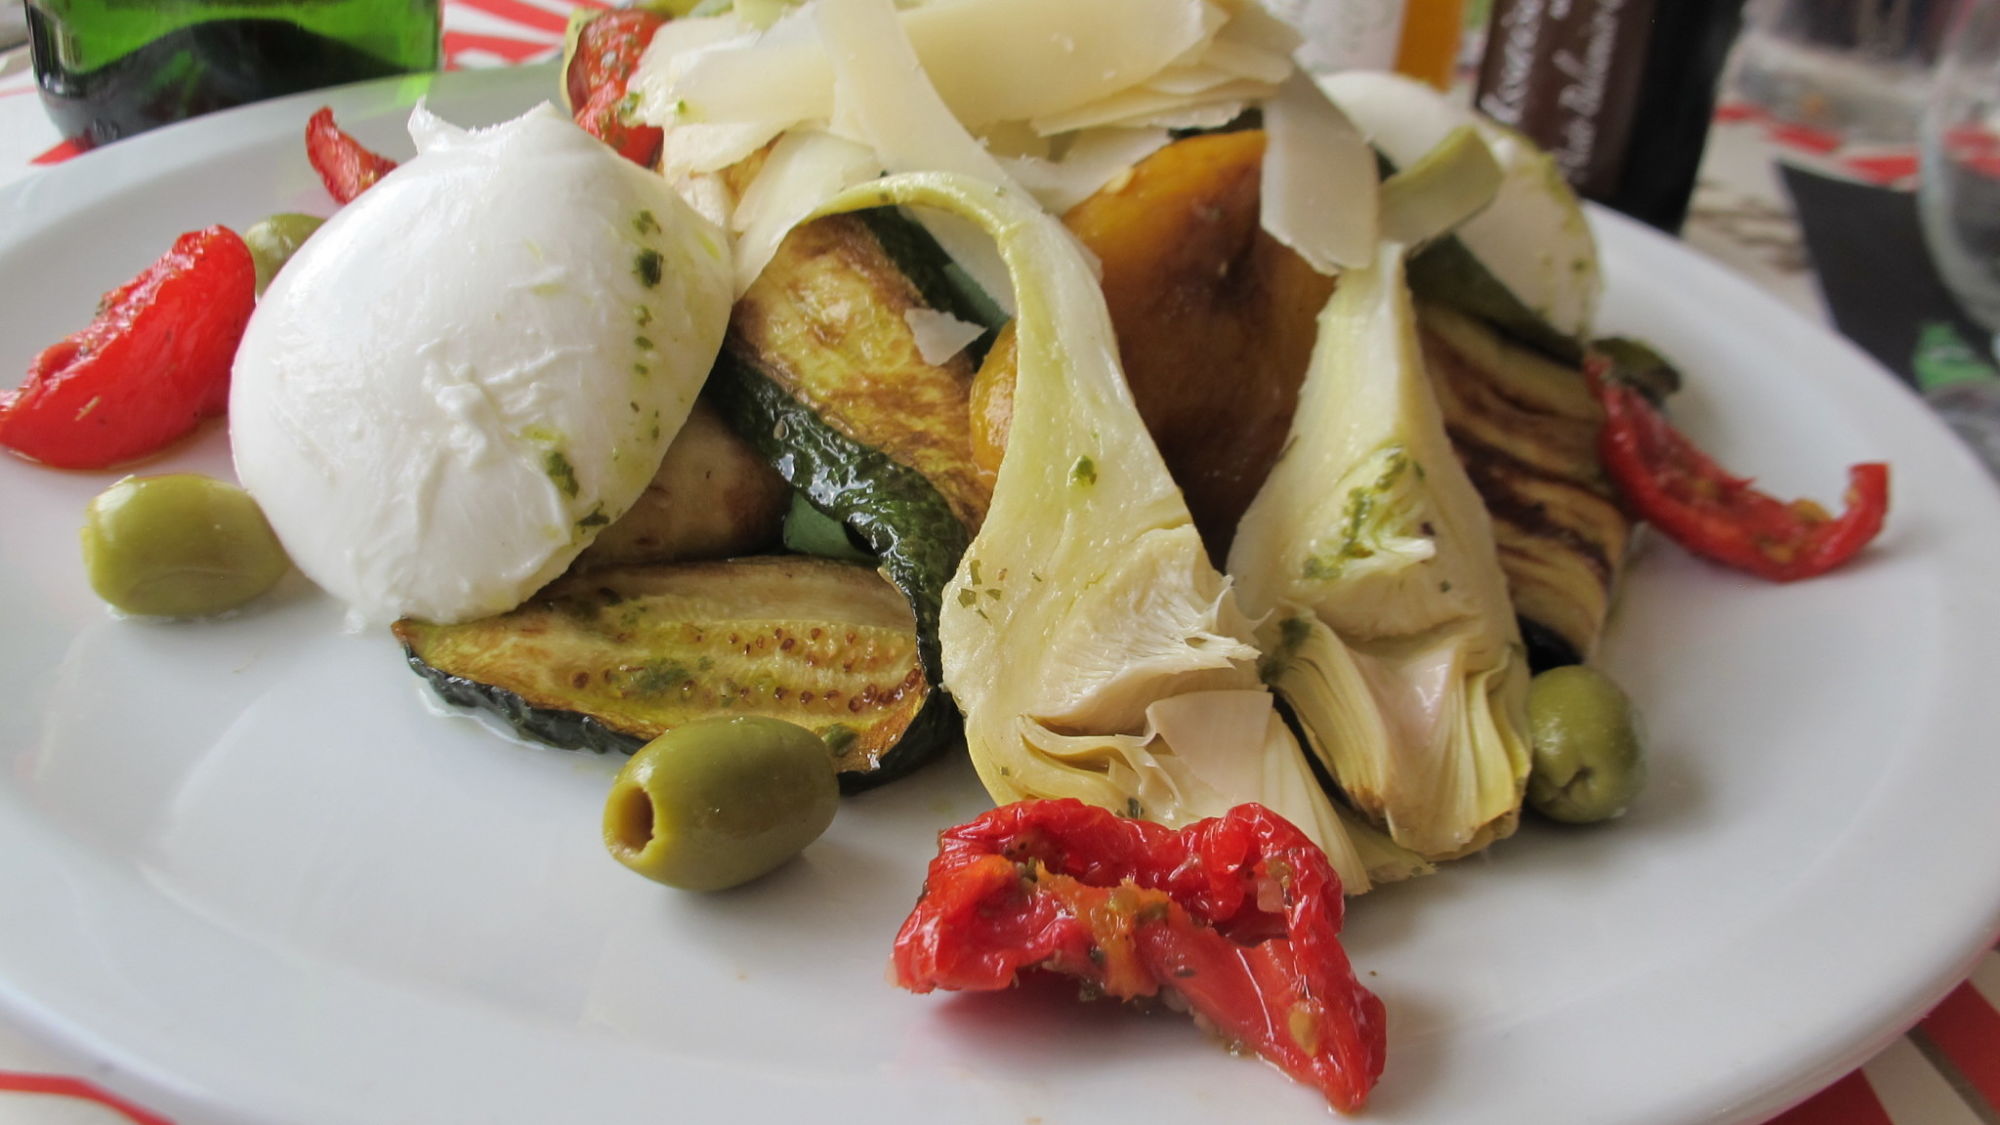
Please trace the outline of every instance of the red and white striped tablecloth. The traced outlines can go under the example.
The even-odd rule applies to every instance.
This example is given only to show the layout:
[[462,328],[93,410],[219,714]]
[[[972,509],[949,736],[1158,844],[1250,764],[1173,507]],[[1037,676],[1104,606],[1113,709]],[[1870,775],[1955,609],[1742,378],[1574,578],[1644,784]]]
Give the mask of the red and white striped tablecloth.
[[[1774,1119],[1774,1125],[1993,1125],[2000,1120],[2000,954],[1987,954],[1973,973],[1916,1027],[1868,1063],[1809,1100]],[[20,1030],[0,1023],[0,1125],[169,1125],[166,1118],[97,1087],[89,1062],[57,1055]],[[543,60],[557,52],[571,7],[605,7],[605,0],[445,0],[443,48],[447,68],[510,65]],[[59,162],[74,154],[34,105],[34,86],[22,53],[0,56],[0,185],[33,173],[35,167]],[[1909,174],[1905,155],[1862,153],[1855,174],[1885,182]],[[1774,148],[1814,151],[1829,159],[1841,159],[1837,137],[1787,138],[1774,132],[1767,137]],[[1740,107],[1725,107],[1721,121],[1737,125],[1755,115]]]

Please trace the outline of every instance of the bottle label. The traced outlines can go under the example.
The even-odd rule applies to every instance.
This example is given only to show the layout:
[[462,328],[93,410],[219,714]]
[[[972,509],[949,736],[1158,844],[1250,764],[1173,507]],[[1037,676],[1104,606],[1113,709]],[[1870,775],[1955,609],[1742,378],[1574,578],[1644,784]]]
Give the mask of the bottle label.
[[1391,70],[1395,66],[1404,23],[1404,0],[1274,0],[1268,5],[1272,12],[1295,26],[1305,38],[1297,53],[1298,62],[1309,71],[1323,74],[1348,69]]
[[1643,74],[1655,0],[1496,0],[1478,84],[1476,106],[1490,117],[1518,130],[1552,153],[1567,180],[1586,196],[1604,197],[1617,190]]

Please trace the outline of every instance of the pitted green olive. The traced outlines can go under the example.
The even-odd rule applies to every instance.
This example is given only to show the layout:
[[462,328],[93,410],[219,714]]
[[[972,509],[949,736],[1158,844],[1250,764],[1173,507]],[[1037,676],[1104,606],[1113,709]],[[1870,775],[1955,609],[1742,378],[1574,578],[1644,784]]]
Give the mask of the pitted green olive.
[[243,233],[243,239],[251,252],[256,274],[255,292],[261,296],[272,280],[297,250],[326,220],[300,213],[279,213],[267,217],[254,224]]
[[1633,709],[1625,693],[1609,678],[1587,666],[1571,665],[1542,672],[1531,681],[1528,708],[1533,764],[1527,790],[1528,804],[1543,815],[1570,823],[1592,823],[1621,815],[1646,782],[1646,763]]
[[839,799],[835,765],[825,741],[804,728],[768,717],[699,720],[669,731],[641,748],[617,775],[607,800],[603,823],[604,843],[615,858],[642,875],[678,888],[701,891],[720,890],[752,880],[780,866],[822,834],[833,819]]
[[238,607],[270,589],[289,568],[288,558],[256,502],[239,487],[193,473],[127,478],[92,499],[81,534],[85,569],[93,590],[109,604],[128,613],[180,617],[208,616]]

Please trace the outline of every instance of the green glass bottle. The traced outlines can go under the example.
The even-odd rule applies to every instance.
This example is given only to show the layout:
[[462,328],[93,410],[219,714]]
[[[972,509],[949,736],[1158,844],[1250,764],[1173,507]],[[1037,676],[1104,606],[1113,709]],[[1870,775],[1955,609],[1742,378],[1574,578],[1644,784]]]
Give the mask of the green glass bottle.
[[440,48],[440,0],[26,0],[34,68],[44,105],[64,136],[86,147],[214,110],[314,88],[437,68]]

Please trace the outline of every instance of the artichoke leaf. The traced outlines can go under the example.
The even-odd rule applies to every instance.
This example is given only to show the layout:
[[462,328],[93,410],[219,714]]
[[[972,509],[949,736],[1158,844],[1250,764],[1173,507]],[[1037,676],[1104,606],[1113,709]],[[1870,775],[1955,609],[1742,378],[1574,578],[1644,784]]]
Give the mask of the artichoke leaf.
[[1406,244],[1411,253],[1471,220],[1493,202],[1502,179],[1501,169],[1475,128],[1460,125],[1415,163],[1389,177],[1381,186],[1382,238]]
[[964,713],[968,750],[982,781],[996,800],[1072,796],[1132,816],[1178,826],[1254,799],[1269,804],[1320,842],[1351,894],[1369,889],[1368,866],[1259,678],[1256,636],[1226,577],[1211,565],[1182,497],[1144,426],[1123,376],[1110,318],[1088,258],[1069,231],[1020,192],[950,173],[913,173],[886,178],[845,191],[826,206],[827,212],[893,204],[934,208],[957,215],[991,234],[1013,278],[1019,360],[1011,427],[986,520],[946,588],[939,628],[946,684]]
[[1247,612],[1264,617],[1265,676],[1298,715],[1309,745],[1356,809],[1385,830],[1394,843],[1429,859],[1452,858],[1478,849],[1514,830],[1529,764],[1524,709],[1529,672],[1487,513],[1452,449],[1421,358],[1399,243],[1385,243],[1374,266],[1348,272],[1326,307],[1286,452],[1239,525],[1228,565]]
[[1580,201],[1565,181],[1555,160],[1524,137],[1421,82],[1388,72],[1346,71],[1322,79],[1323,88],[1389,162],[1399,168],[1411,167],[1462,126],[1478,130],[1501,174],[1492,202],[1414,260],[1418,289],[1429,299],[1444,300],[1558,357],[1573,358],[1590,332],[1601,288],[1601,268],[1594,239]]

